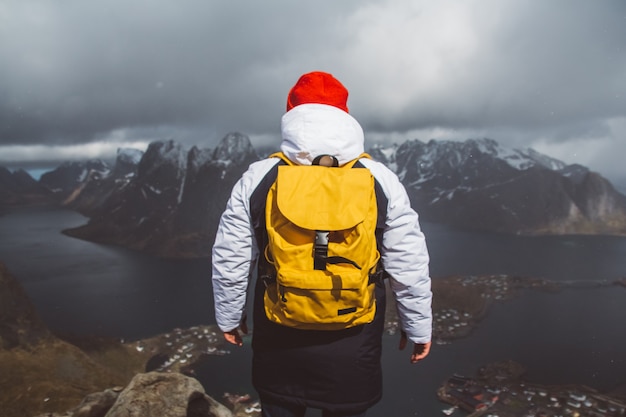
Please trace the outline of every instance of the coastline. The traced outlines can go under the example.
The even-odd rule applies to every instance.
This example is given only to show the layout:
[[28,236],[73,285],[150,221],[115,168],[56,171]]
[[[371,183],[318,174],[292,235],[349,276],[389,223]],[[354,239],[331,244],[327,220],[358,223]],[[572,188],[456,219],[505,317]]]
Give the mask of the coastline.
[[474,376],[452,375],[437,391],[438,400],[453,406],[441,411],[448,416],[458,409],[467,412],[469,417],[477,417],[489,415],[501,417],[532,416],[555,417],[563,415],[605,417],[626,416],[626,396],[603,393],[584,385],[545,385],[524,380],[525,369],[522,365],[509,360],[488,364],[480,368]]

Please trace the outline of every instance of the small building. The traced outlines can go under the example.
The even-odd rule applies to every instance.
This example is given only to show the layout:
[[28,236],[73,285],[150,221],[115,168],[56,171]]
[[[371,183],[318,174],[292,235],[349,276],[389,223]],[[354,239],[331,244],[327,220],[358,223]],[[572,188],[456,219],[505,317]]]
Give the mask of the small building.
[[458,402],[458,406],[470,412],[478,411],[486,409],[488,406],[488,404],[475,398],[467,393],[457,390],[452,390],[447,393],[452,397]]

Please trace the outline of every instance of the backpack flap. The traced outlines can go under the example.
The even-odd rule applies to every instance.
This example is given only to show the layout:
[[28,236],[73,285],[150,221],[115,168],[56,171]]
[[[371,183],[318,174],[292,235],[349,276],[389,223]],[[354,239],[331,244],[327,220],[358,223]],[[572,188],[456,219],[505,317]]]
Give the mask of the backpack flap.
[[374,181],[368,169],[342,169],[336,170],[318,166],[303,167],[295,166],[280,166],[278,170],[277,189],[277,206],[283,216],[296,225],[309,230],[345,230],[353,227],[364,220],[369,210],[370,198]]

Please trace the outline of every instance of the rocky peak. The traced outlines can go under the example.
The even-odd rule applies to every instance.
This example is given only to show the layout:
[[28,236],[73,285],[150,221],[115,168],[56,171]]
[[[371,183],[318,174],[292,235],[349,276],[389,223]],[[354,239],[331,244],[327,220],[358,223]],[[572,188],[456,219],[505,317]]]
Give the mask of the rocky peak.
[[213,156],[216,150],[210,149],[201,149],[195,146],[193,146],[188,153],[188,160],[187,165],[189,173],[197,173],[200,168],[207,163],[213,160]]
[[[465,141],[431,140],[426,143],[416,140],[408,141],[397,147],[376,149],[372,152],[384,161],[396,162],[396,172],[403,178],[407,175],[411,178],[417,175],[423,180],[441,170],[479,174],[485,171],[489,171],[498,166],[500,171],[507,171],[511,168],[520,172],[535,167],[540,167],[552,170],[559,170],[565,168],[567,164],[542,154],[532,149],[515,149],[502,146],[492,139],[483,138],[481,139],[469,139]],[[415,164],[415,167],[407,166],[407,164]]]
[[22,169],[12,172],[5,167],[0,166],[0,206],[48,203],[53,201],[52,194],[49,190],[38,182],[28,173]]
[[397,152],[398,145],[394,143],[391,147],[386,147],[379,145],[374,146],[368,151],[370,155],[374,159],[381,162],[391,169],[392,171],[397,172],[396,156]]
[[252,156],[256,156],[254,149],[252,146],[248,136],[237,132],[232,132],[223,137],[213,153],[213,159],[216,161],[229,161],[238,164],[245,160],[247,160]]
[[104,178],[110,173],[111,169],[107,163],[99,159],[83,161],[69,161],[62,164],[52,171],[44,173],[39,182],[52,191],[59,194],[64,197],[75,190],[79,185],[89,178]]
[[37,189],[41,186],[39,184],[29,173],[22,169],[18,169],[12,173],[13,180],[15,184],[19,189],[24,190],[30,190]]
[[38,183],[25,171],[20,169],[12,172],[5,167],[0,166],[0,190],[3,190],[7,192],[18,192],[26,189],[30,189]]
[[175,178],[179,178],[186,168],[187,158],[187,153],[181,144],[169,139],[168,141],[158,141],[150,143],[138,166],[138,178],[142,179],[153,176],[162,177],[167,176],[171,176]]
[[91,218],[88,225],[65,232],[73,236],[110,243],[122,242],[126,246],[167,257],[191,257],[208,255],[214,238],[215,228],[234,184],[251,163],[258,159],[247,136],[237,133],[231,133],[224,137],[214,150],[193,147],[187,153],[180,144],[173,141],[152,142],[139,162],[138,175],[130,179],[124,187],[113,190],[98,203],[99,210],[90,204]]
[[117,150],[117,154],[113,174],[113,175],[117,177],[124,177],[130,175],[136,175],[140,161],[143,156],[144,152],[137,149],[129,148],[120,148]]
[[452,224],[460,227],[511,233],[597,233],[626,234],[626,198],[618,193],[607,180],[579,165],[569,165],[531,149],[513,149],[505,147],[490,139],[470,139],[464,142],[432,140],[426,143],[416,140],[406,142],[395,148],[377,148],[371,152],[395,171],[405,186],[414,206],[424,220]]
[[574,164],[563,167],[558,171],[565,177],[566,177],[575,184],[582,184],[585,180],[590,174],[590,170],[582,165],[577,164]]

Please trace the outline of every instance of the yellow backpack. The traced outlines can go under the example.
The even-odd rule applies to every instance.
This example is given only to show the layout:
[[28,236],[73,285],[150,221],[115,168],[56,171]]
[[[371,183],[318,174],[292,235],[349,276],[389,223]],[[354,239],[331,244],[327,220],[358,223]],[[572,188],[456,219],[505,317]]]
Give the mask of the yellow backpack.
[[[337,330],[371,322],[375,314],[374,278],[380,256],[377,248],[376,233],[378,210],[373,176],[367,168],[353,168],[356,159],[341,167],[332,167],[316,165],[306,166],[295,165],[281,153],[273,154],[288,164],[278,166],[277,178],[269,190],[265,211],[266,228],[269,242],[264,252],[265,259],[274,269],[272,279],[266,281],[264,304],[267,317],[273,322],[300,329]],[[360,157],[370,157],[365,153]]]

